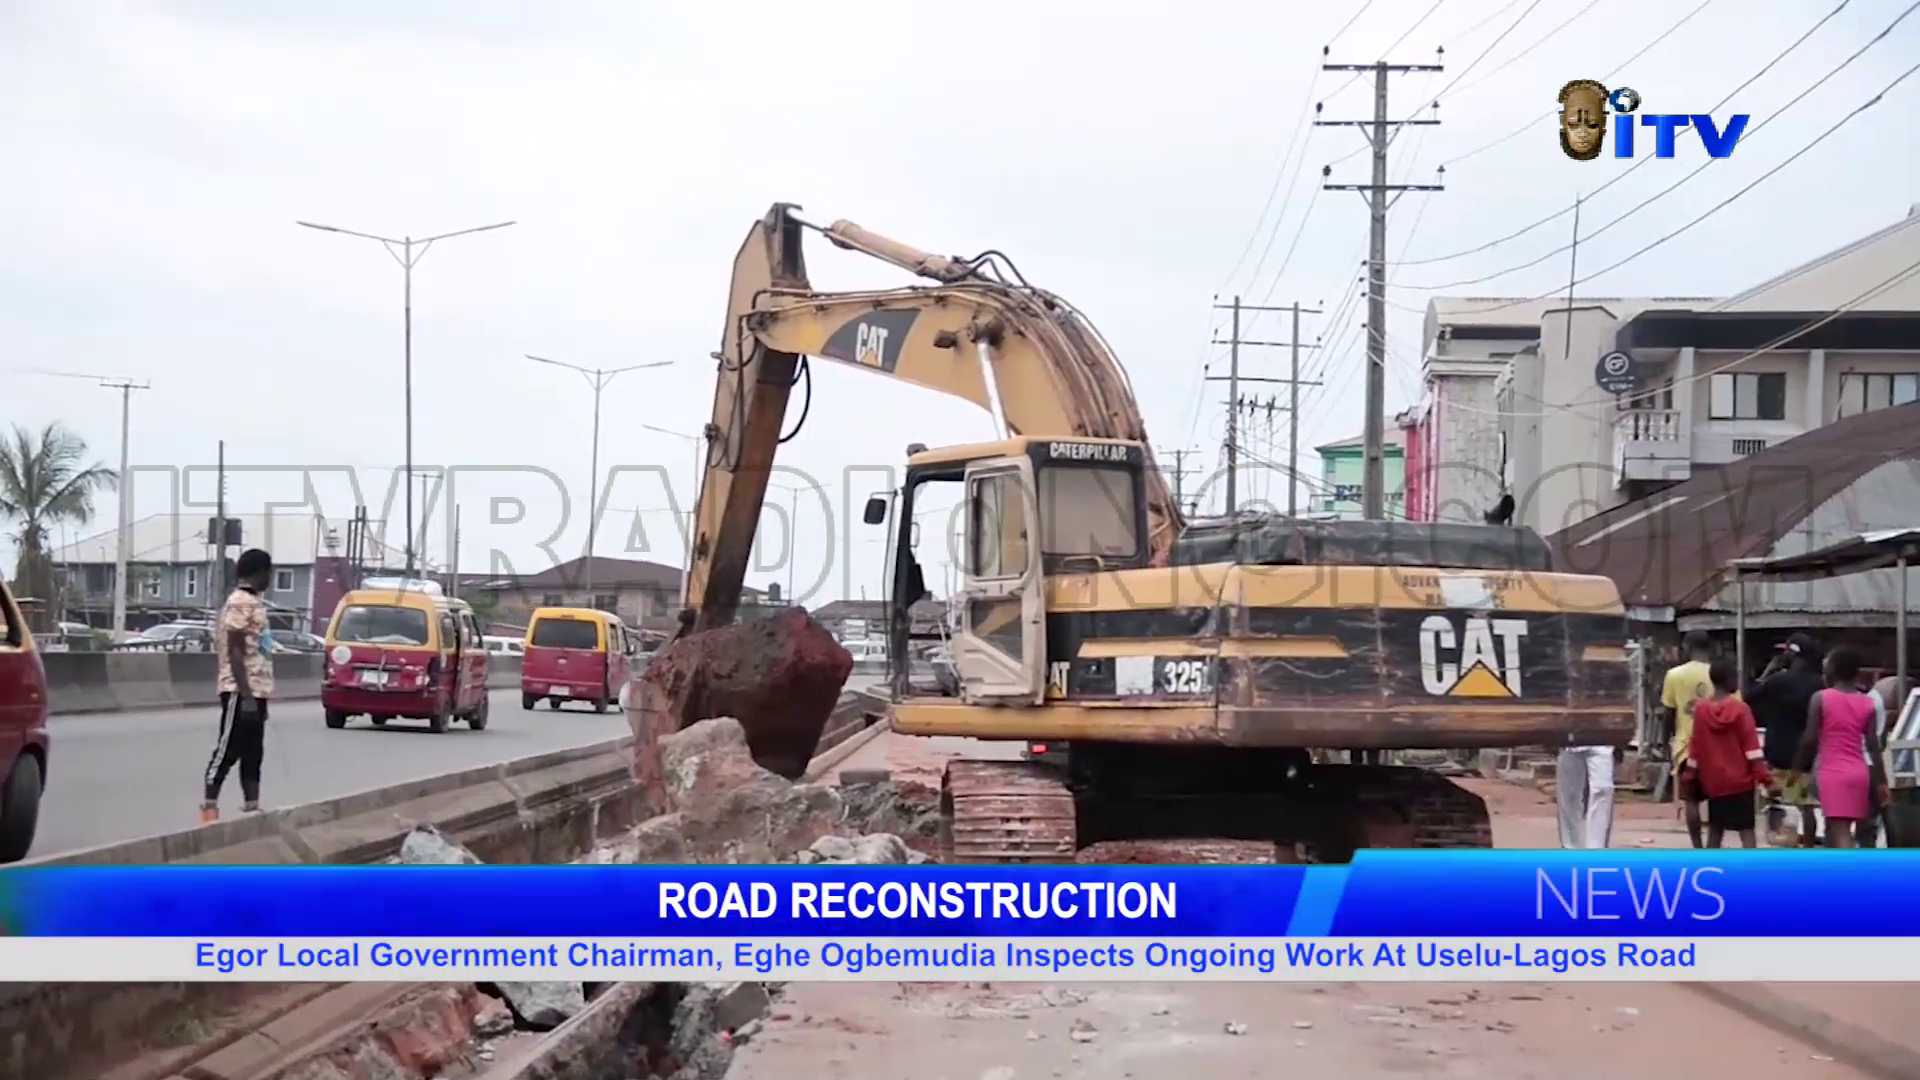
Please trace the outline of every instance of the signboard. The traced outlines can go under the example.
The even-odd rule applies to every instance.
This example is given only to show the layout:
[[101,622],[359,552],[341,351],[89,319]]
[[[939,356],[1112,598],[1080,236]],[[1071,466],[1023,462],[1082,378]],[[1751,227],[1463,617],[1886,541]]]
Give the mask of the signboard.
[[1616,396],[1631,393],[1639,388],[1639,375],[1638,364],[1632,356],[1624,352],[1616,351],[1606,355],[1597,362],[1595,372],[1596,384],[1605,392]]

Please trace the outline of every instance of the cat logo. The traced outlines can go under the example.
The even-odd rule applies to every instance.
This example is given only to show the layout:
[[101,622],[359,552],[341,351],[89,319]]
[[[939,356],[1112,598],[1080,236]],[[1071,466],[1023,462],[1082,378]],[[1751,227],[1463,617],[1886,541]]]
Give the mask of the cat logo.
[[1458,630],[1450,616],[1435,614],[1424,619],[1420,628],[1420,655],[1424,690],[1432,695],[1474,698],[1517,698],[1523,695],[1520,647],[1529,630],[1524,619],[1469,616]]
[[1049,675],[1046,695],[1047,699],[1064,699],[1067,695],[1071,661],[1057,661],[1049,664]]
[[854,354],[855,362],[875,368],[883,368],[887,341],[890,331],[888,327],[874,325],[863,322],[858,324]]

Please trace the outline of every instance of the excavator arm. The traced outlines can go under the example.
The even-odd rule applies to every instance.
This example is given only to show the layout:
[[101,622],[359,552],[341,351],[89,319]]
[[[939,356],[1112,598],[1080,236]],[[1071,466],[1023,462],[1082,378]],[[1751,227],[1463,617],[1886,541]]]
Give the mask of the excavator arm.
[[[1096,437],[1148,443],[1143,420],[1124,371],[1091,324],[1060,298],[1025,284],[997,252],[970,259],[929,255],[842,221],[820,230],[833,244],[891,263],[937,284],[893,290],[829,293],[812,290],[800,244],[804,231],[817,228],[794,216],[792,204],[776,204],[751,230],[736,256],[707,444],[706,468],[699,488],[681,634],[725,626],[734,616],[793,387],[801,382],[809,356],[841,363],[959,397],[994,413],[1009,434],[1033,437]],[[1150,546],[1157,561],[1166,559],[1183,523],[1163,474],[1149,467],[1146,489]]]

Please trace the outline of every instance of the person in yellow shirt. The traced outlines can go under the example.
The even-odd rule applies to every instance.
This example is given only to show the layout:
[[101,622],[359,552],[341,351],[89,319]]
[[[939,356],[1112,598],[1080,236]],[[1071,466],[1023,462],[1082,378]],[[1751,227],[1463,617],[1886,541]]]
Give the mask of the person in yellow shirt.
[[1682,640],[1686,659],[1666,672],[1663,682],[1661,704],[1667,727],[1671,732],[1670,755],[1676,793],[1693,848],[1703,848],[1702,795],[1690,768],[1687,753],[1693,730],[1693,706],[1698,701],[1712,696],[1713,688],[1710,673],[1712,654],[1711,640],[1705,631],[1689,631]]

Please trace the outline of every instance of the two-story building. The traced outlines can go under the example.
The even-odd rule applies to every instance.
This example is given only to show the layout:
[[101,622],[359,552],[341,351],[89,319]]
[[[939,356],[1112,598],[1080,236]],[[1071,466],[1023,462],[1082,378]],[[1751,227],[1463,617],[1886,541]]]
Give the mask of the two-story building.
[[1408,414],[1409,515],[1421,520],[1475,521],[1507,491],[1516,498],[1515,522],[1548,534],[1708,471],[1717,469],[1841,418],[1920,398],[1920,205],[1906,219],[1727,299],[1584,299],[1530,302],[1436,298],[1427,309],[1426,400]]
[[[1365,463],[1365,436],[1356,436],[1315,447],[1321,459],[1321,481],[1310,496],[1309,507],[1312,514],[1343,519],[1358,519],[1362,516]],[[1382,461],[1386,517],[1399,520],[1405,516],[1405,482],[1404,429],[1390,425],[1383,434]]]
[[[244,548],[260,547],[274,556],[275,572],[265,599],[275,607],[298,613],[305,625],[318,629],[331,615],[335,601],[355,579],[350,564],[350,547],[356,547],[362,572],[403,570],[405,557],[369,534],[361,544],[351,545],[349,519],[288,513],[231,515],[229,522],[239,522],[240,546],[226,549],[227,580],[231,582],[231,563]],[[225,601],[219,590],[222,566],[209,536],[209,517],[167,513],[133,519],[129,526],[127,605],[129,629],[139,629],[176,618],[207,615]],[[119,531],[111,528],[51,550],[57,602],[67,620],[109,627],[114,609]]]

